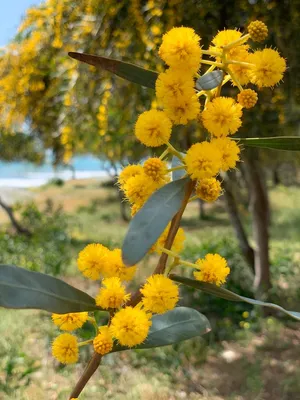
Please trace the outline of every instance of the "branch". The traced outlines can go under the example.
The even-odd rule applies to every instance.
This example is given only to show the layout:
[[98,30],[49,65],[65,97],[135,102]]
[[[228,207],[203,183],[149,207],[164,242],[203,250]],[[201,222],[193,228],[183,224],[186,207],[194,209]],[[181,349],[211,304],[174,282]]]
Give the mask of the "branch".
[[23,234],[29,237],[32,236],[32,232],[27,229],[20,224],[15,217],[12,207],[11,207],[2,201],[1,197],[0,200],[0,205],[7,214],[9,218],[11,223],[17,232],[17,233],[22,234]]

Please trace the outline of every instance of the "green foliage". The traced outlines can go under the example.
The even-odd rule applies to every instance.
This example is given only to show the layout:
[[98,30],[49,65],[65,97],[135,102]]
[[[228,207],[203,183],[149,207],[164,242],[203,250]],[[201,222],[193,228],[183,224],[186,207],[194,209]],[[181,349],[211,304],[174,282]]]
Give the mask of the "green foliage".
[[70,220],[60,207],[55,208],[52,201],[47,201],[46,205],[41,211],[34,202],[24,205],[16,207],[20,214],[20,224],[29,228],[32,233],[31,237],[16,235],[4,231],[0,231],[0,245],[1,249],[0,258],[0,263],[15,264],[33,271],[37,271],[56,275],[64,272],[71,259],[71,252],[69,230]]
[[148,200],[134,217],[131,222],[123,244],[122,255],[125,264],[129,265],[133,265],[141,260],[163,232],[172,218],[180,208],[185,195],[186,186],[189,181],[189,178],[185,178],[180,180],[174,181],[167,184],[152,194]]
[[42,273],[30,271],[25,269],[10,265],[0,265],[0,306],[7,308],[24,309],[38,309],[60,314],[77,312],[100,310],[95,304],[95,300],[87,294],[77,289],[61,280]]
[[75,59],[97,67],[99,67],[127,80],[148,88],[155,89],[155,84],[158,74],[157,72],[151,71],[135,65],[118,60],[87,54],[82,53],[70,52],[69,56]]
[[276,137],[272,137],[250,138],[233,138],[241,144],[248,147],[252,147],[272,149],[281,150],[296,151],[300,151],[300,137],[294,136],[280,136]]
[[[152,319],[152,324],[148,336],[144,343],[135,347],[137,349],[145,349],[155,347],[159,347],[177,343],[198,336],[202,335],[210,331],[210,324],[206,317],[194,309],[185,307],[176,307],[176,308],[162,315],[154,315]],[[118,351],[127,350],[128,348],[116,344],[113,351]]]

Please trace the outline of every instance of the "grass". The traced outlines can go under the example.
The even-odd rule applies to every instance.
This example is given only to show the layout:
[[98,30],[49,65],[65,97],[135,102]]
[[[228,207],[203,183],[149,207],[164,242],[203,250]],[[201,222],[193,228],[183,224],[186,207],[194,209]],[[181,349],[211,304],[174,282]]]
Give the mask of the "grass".
[[[279,321],[272,318],[259,319],[256,311],[246,305],[226,302],[212,304],[210,296],[198,297],[192,295],[189,299],[201,309],[215,307],[214,326],[225,330],[227,335],[220,341],[215,341],[215,332],[204,338],[197,338],[172,347],[149,350],[124,352],[107,356],[103,364],[91,380],[80,399],[149,400],[153,398],[160,400],[184,399],[197,400],[281,400],[298,399],[300,391],[300,337],[297,325],[289,321]],[[0,400],[16,399],[14,400],[67,399],[71,389],[80,375],[90,353],[84,349],[81,355],[82,363],[64,368],[51,358],[50,349],[51,340],[58,334],[48,314],[35,311],[10,311],[1,309],[0,314]],[[68,267],[67,281],[93,295],[97,292],[97,284],[91,283],[78,275],[75,261],[77,253],[88,243],[97,241],[113,247],[121,244],[128,225],[120,217],[119,203],[116,191],[112,188],[102,187],[97,180],[69,182],[61,187],[49,186],[31,191],[40,207],[50,196],[57,204],[62,204],[66,212],[72,215],[72,244],[73,260]],[[271,243],[270,247],[274,280],[277,299],[292,309],[299,310],[300,226],[300,206],[299,201],[300,189],[296,187],[278,187],[270,192],[272,210]],[[236,250],[234,235],[221,201],[214,206],[207,207],[205,221],[198,220],[198,202],[190,204],[183,222],[186,231],[188,245],[184,254],[186,258],[195,258],[203,251],[223,251],[230,259],[235,273],[244,268],[243,260]],[[141,282],[153,267],[156,258],[152,257],[143,262],[138,274],[136,283]],[[244,219],[247,224],[249,220],[248,211],[244,210]],[[241,316],[244,310],[249,310],[249,316]],[[245,286],[250,285],[245,277]],[[229,306],[240,306],[231,310]]]

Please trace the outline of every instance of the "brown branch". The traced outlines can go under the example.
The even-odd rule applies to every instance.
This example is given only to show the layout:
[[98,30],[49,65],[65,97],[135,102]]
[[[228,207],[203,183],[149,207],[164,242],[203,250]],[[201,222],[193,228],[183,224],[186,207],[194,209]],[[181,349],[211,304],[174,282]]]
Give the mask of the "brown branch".
[[[182,202],[181,206],[179,210],[173,218],[171,224],[170,230],[169,230],[165,245],[165,248],[171,249],[174,240],[180,225],[181,218],[187,205],[189,199],[195,186],[195,182],[189,181],[186,188],[185,196]],[[95,372],[99,366],[101,361],[101,355],[95,352],[90,361],[82,375],[80,379],[77,383],[70,397],[70,399],[78,397],[91,377]],[[153,274],[163,273],[165,269],[167,261],[168,255],[163,253],[160,258],[156,267]],[[125,306],[134,306],[140,302],[141,298],[141,294],[139,288],[132,296],[130,301]]]
[[4,203],[2,199],[0,197],[0,205],[7,214],[9,218],[11,223],[17,232],[17,233],[25,235],[29,237],[32,236],[32,232],[27,229],[27,228],[22,226],[17,220],[14,214],[13,209],[13,208],[8,205],[9,204]]
[[101,361],[102,357],[101,355],[95,352],[91,359],[90,360],[82,375],[76,385],[70,396],[70,399],[74,398],[78,398],[78,397],[86,385],[89,380],[95,372],[99,366]]

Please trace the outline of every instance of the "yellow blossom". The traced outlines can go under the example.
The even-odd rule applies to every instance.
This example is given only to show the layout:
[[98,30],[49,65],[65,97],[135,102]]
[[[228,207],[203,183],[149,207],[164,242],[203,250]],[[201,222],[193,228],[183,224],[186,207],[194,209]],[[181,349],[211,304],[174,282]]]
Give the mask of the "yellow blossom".
[[[234,64],[229,64],[230,69],[233,73],[241,85],[245,85],[249,83],[250,81],[249,73],[249,69],[248,67],[244,65]],[[237,61],[242,62],[249,63],[249,55],[248,51],[244,49],[240,49],[236,55],[234,56],[234,60]],[[232,81],[232,82],[235,87],[236,83]]]
[[[242,34],[242,33],[237,30],[228,29],[220,31],[212,40],[213,45],[209,47],[209,50],[213,51],[222,52],[224,46],[226,46],[235,41],[241,38]],[[233,47],[226,51],[226,53],[229,59],[231,59],[235,60],[241,52],[243,52],[249,48],[249,45],[245,44],[241,44],[243,45],[238,45]],[[219,62],[220,58],[221,57],[215,57]]]
[[182,27],[175,28],[172,28],[170,31],[163,35],[163,39],[159,51],[159,56],[171,67],[188,71],[192,73],[196,73],[200,67],[201,57],[200,38],[192,28]]
[[175,68],[169,68],[167,71],[160,74],[159,75],[156,81],[156,95],[158,100],[161,101],[165,107],[171,98],[180,98],[184,95],[184,98],[191,98],[195,93],[194,86],[194,82],[193,78],[188,71],[182,71]]
[[232,168],[235,168],[236,164],[239,160],[240,149],[236,142],[230,139],[225,137],[226,138],[220,138],[212,140],[211,142],[221,153],[221,170],[225,172]]
[[220,196],[221,192],[221,185],[219,181],[217,179],[213,178],[206,178],[208,179],[203,179],[197,184],[196,189],[196,195],[201,199],[207,202],[214,202]]
[[112,277],[117,277],[122,281],[130,281],[133,277],[136,271],[136,266],[129,267],[125,266],[125,265],[122,260],[122,254],[121,249],[117,248],[109,252],[109,254],[107,260],[107,267],[105,273],[105,277],[109,278]]
[[176,98],[169,98],[167,103],[164,106],[165,112],[170,119],[175,124],[182,124],[184,125],[193,120],[196,119],[200,111],[200,104],[198,99],[195,94],[191,97],[187,95],[179,96]]
[[135,134],[138,139],[145,145],[149,147],[157,147],[167,143],[169,141],[171,134],[172,123],[168,117],[163,111],[159,111],[152,109],[141,114],[138,119],[135,126]]
[[93,342],[94,350],[99,354],[104,355],[108,353],[112,350],[113,346],[113,339],[110,330],[108,326],[102,326],[99,328],[98,335],[94,338]]
[[263,41],[267,38],[268,34],[268,30],[267,26],[261,21],[257,20],[252,22],[251,22],[248,27],[248,31],[252,40],[256,42],[260,42]]
[[206,108],[202,113],[202,118],[203,124],[208,131],[215,136],[218,137],[226,136],[230,134],[234,134],[242,124],[241,120],[242,112],[242,106],[234,101],[232,98],[226,97],[216,97],[213,101],[209,102]]
[[80,328],[81,328],[88,318],[88,312],[81,312],[77,313],[57,314],[52,314],[52,319],[55,325],[57,325],[61,330],[70,331]]
[[143,166],[143,169],[146,175],[153,180],[156,184],[160,185],[164,184],[170,180],[170,176],[168,174],[167,170],[168,168],[166,162],[161,160],[161,159],[154,157],[156,158],[150,158],[146,160]]
[[239,93],[237,98],[239,103],[243,107],[247,108],[248,109],[254,107],[258,99],[258,95],[257,94],[254,90],[250,89],[245,89]]
[[77,362],[79,356],[77,338],[69,333],[65,333],[60,335],[53,341],[52,348],[52,355],[59,361],[64,364],[69,364]]
[[250,81],[260,87],[271,87],[275,85],[283,78],[283,74],[286,69],[286,63],[284,58],[282,58],[276,50],[268,48],[263,49],[263,50],[255,52],[249,56],[249,62],[255,65],[249,71]]
[[143,167],[140,165],[129,165],[124,168],[123,169],[119,175],[118,180],[118,182],[122,188],[125,185],[129,178],[139,175],[143,173]]
[[117,339],[121,345],[132,347],[141,343],[144,342],[148,334],[151,323],[150,319],[151,315],[140,309],[136,307],[126,307],[122,309],[115,314],[111,321],[110,329],[113,337]]
[[188,151],[186,156],[185,161],[187,167],[187,171],[192,179],[199,179],[210,178],[214,176],[219,172],[221,165],[221,153],[219,149],[211,143],[207,142],[203,142],[192,145]]
[[130,178],[129,178],[124,186],[124,192],[126,197],[129,201],[131,203],[139,205],[143,205],[150,196],[159,186],[153,181],[149,180],[149,177],[144,173],[143,173]]
[[107,257],[109,253],[109,249],[104,246],[100,244],[90,244],[84,248],[79,254],[77,262],[78,262],[78,267],[82,274],[87,277],[93,280],[98,280],[101,274],[105,274],[106,268]]
[[153,313],[163,314],[168,311],[173,309],[176,305],[179,299],[179,292],[178,287],[173,281],[161,274],[157,274],[149,277],[143,287],[140,291],[143,295],[142,302],[144,309]]
[[126,294],[126,289],[121,283],[120,278],[116,277],[107,278],[103,279],[102,284],[104,287],[101,288],[96,298],[96,304],[100,307],[106,309],[110,309],[119,308],[130,298],[130,294]]
[[207,254],[204,259],[199,259],[196,261],[199,271],[194,271],[194,275],[197,280],[215,284],[219,286],[225,282],[227,277],[230,272],[230,268],[229,268],[225,259],[217,254]]

